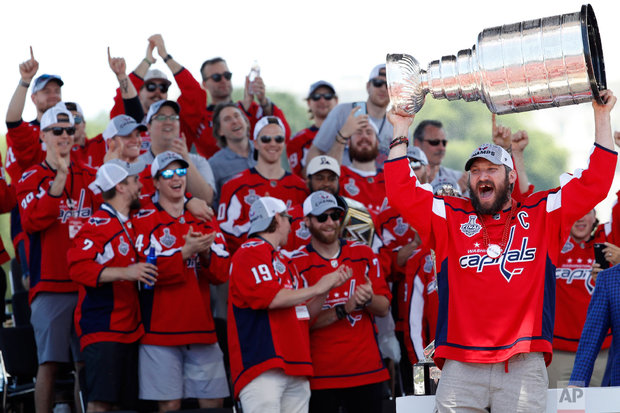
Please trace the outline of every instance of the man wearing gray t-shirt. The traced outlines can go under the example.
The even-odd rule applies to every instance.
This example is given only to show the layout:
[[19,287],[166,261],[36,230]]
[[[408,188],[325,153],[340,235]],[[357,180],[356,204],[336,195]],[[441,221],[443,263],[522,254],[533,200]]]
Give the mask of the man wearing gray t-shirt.
[[445,156],[448,140],[441,122],[436,120],[424,120],[415,129],[413,135],[413,143],[415,147],[420,147],[425,154],[428,160],[429,176],[429,181],[434,188],[444,185],[453,185],[458,182],[458,190],[463,194],[467,193],[465,176],[463,172],[442,166],[441,163]]
[[348,152],[348,141],[356,130],[363,128],[367,122],[373,122],[378,131],[379,147],[379,155],[377,159],[377,166],[381,168],[387,156],[393,132],[392,126],[386,119],[386,111],[389,101],[385,71],[385,64],[381,64],[374,67],[371,72],[366,86],[368,93],[368,98],[365,103],[366,109],[363,113],[357,113],[358,109],[353,102],[339,104],[329,114],[321,126],[308,153],[307,163],[315,156],[326,154],[333,157],[345,165],[350,165],[351,161]]

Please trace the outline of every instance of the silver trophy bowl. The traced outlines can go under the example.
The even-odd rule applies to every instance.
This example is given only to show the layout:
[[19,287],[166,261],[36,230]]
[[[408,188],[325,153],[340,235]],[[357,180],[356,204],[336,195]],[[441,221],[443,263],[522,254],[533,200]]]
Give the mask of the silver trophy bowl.
[[436,99],[483,101],[492,113],[501,114],[526,111],[589,102],[594,99],[601,103],[600,91],[606,89],[605,69],[601,41],[595,16],[591,5],[583,5],[579,12],[532,20],[485,29],[478,36],[477,42],[472,48],[459,51],[456,56],[445,56],[430,63],[424,71],[414,57],[404,54],[387,54],[386,61],[388,86],[391,102],[398,114],[405,116],[413,115],[421,109],[426,94],[430,93]]

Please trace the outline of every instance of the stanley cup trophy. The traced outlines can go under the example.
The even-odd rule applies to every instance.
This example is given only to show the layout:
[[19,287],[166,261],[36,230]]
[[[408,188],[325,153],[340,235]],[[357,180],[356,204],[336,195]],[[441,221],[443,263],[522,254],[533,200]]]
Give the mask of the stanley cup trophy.
[[404,54],[387,54],[387,77],[390,99],[398,115],[409,116],[421,110],[426,93],[430,93],[436,99],[483,101],[492,113],[502,114],[590,102],[593,98],[602,103],[599,91],[606,89],[606,81],[602,47],[595,16],[591,5],[583,5],[580,12],[555,16],[485,29],[478,36],[476,44],[470,49],[462,50],[455,56],[445,56],[430,63],[424,71],[414,57]]

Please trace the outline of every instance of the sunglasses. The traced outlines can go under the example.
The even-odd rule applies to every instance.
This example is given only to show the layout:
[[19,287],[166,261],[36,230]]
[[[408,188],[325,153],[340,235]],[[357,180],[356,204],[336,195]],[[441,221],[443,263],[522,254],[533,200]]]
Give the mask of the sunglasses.
[[160,176],[165,179],[170,179],[174,176],[175,172],[177,176],[182,177],[186,175],[187,173],[187,168],[175,168],[177,169],[173,169],[165,170],[160,172]]
[[426,142],[430,145],[433,146],[437,146],[441,143],[444,145],[442,146],[447,146],[448,141],[444,139],[444,140],[439,139],[436,139],[432,140],[423,140]]
[[77,124],[81,124],[84,120],[84,118],[82,116],[78,115],[74,115],[74,123]]
[[387,81],[382,79],[374,78],[371,81],[373,86],[378,88],[387,85]]
[[288,219],[289,223],[292,224],[293,222],[293,217],[287,213],[280,213],[279,215],[284,218]]
[[51,127],[43,129],[44,132],[48,132],[50,131],[56,136],[61,136],[65,130],[68,135],[74,135],[76,130],[75,127]]
[[333,93],[325,93],[321,94],[319,93],[315,93],[310,96],[310,98],[311,100],[316,101],[321,100],[319,99],[323,98],[328,101],[333,99],[335,96],[335,94]]
[[340,211],[333,211],[335,212],[321,214],[315,217],[319,223],[323,223],[326,222],[328,217],[331,217],[332,221],[336,222],[336,221],[340,220],[342,216],[342,212]]
[[231,80],[232,76],[232,73],[228,71],[225,72],[220,74],[220,73],[213,74],[209,76],[206,77],[205,80],[211,79],[215,82],[219,82],[224,78],[227,80]]
[[144,86],[148,92],[154,92],[158,87],[162,93],[167,93],[168,89],[169,89],[169,85],[161,83],[148,82],[147,84],[146,82]]
[[259,138],[262,143],[267,144],[271,142],[273,140],[272,139],[277,143],[279,144],[284,142],[285,141],[285,137],[281,135],[273,136],[274,137],[270,136],[262,135],[264,136],[260,136]]
[[170,116],[162,115],[156,115],[152,117],[152,119],[163,122],[168,120],[173,121],[177,121],[181,118],[180,117],[179,115],[168,115]]

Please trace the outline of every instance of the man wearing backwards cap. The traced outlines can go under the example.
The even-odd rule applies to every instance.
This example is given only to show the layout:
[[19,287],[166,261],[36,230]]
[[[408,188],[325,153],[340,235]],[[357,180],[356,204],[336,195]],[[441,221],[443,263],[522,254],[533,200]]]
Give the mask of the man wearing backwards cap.
[[471,198],[439,197],[417,184],[406,159],[407,131],[414,117],[403,117],[390,112],[390,121],[394,126],[395,139],[385,166],[386,188],[390,202],[420,234],[423,244],[436,251],[439,306],[435,345],[435,362],[443,370],[436,397],[438,412],[482,410],[526,412],[544,412],[546,408],[547,373],[545,365],[551,362],[555,301],[555,270],[559,254],[566,241],[573,223],[606,197],[612,182],[617,158],[611,134],[610,113],[616,102],[612,91],[601,91],[602,104],[593,101],[595,124],[595,143],[586,169],[560,178],[561,187],[532,194],[521,203],[510,198],[516,176],[510,156],[502,147],[485,143],[474,151],[465,165],[468,176],[468,187]]
[[180,410],[182,398],[197,398],[201,408],[222,407],[223,398],[228,396],[229,392],[223,360],[223,355],[217,343],[213,318],[211,313],[209,288],[210,284],[219,284],[227,280],[229,269],[229,256],[224,239],[214,218],[207,221],[200,221],[185,208],[185,193],[188,169],[188,162],[177,153],[168,151],[158,154],[149,168],[158,196],[154,206],[144,207],[132,219],[137,233],[136,246],[142,258],[147,256],[150,249],[154,248],[157,255],[158,278],[152,289],[142,289],[140,293],[142,314],[145,331],[139,350],[139,375],[140,399],[158,400],[160,411]]
[[248,214],[250,207],[259,196],[269,196],[276,197],[284,201],[288,208],[303,202],[307,195],[307,190],[302,179],[297,176],[285,171],[281,164],[281,155],[285,146],[284,126],[279,118],[272,116],[262,118],[256,125],[253,136],[254,148],[254,157],[257,161],[256,167],[245,170],[230,180],[223,186],[218,211],[218,218],[222,230],[226,235],[229,248],[233,251],[245,241],[250,224]]
[[326,294],[332,288],[341,284],[352,276],[351,269],[344,265],[330,268],[331,272],[311,287],[303,288],[303,280],[278,250],[287,241],[290,228],[290,216],[286,213],[287,207],[283,201],[272,197],[260,197],[252,204],[249,214],[250,221],[249,238],[232,257],[228,314],[228,340],[231,370],[231,379],[234,385],[234,397],[240,399],[244,412],[249,413],[270,411],[288,413],[307,412],[310,393],[307,377],[313,373],[308,334],[308,320],[319,312]]
[[324,80],[320,80],[311,85],[307,95],[306,101],[309,109],[310,119],[314,121],[314,124],[308,128],[302,130],[293,136],[286,146],[287,156],[292,172],[303,178],[305,177],[305,169],[307,165],[307,154],[318,131],[329,113],[338,103],[338,98],[332,84]]
[[130,219],[131,213],[140,207],[139,197],[142,186],[138,175],[144,167],[138,164],[114,159],[102,165],[97,172],[97,177],[90,186],[94,192],[101,192],[104,202],[99,209],[88,221],[73,241],[73,245],[67,254],[71,279],[79,284],[79,296],[75,316],[75,328],[79,338],[85,361],[85,377],[88,411],[108,411],[114,408],[128,410],[137,409],[138,393],[138,342],[144,333],[141,319],[137,286],[136,282],[154,282],[157,275],[157,266],[144,262],[138,262],[136,247],[136,235]]
[[360,109],[351,102],[339,104],[331,111],[325,120],[315,138],[307,156],[308,161],[319,154],[327,154],[339,160],[341,158],[336,154],[344,150],[341,162],[345,165],[350,165],[350,159],[348,153],[348,146],[349,140],[355,131],[372,120],[378,131],[379,153],[377,160],[377,166],[382,167],[383,162],[387,156],[393,129],[390,123],[386,121],[386,109],[389,102],[385,72],[385,63],[375,66],[371,71],[366,87],[368,94],[368,98],[366,102],[366,113],[355,113]]
[[33,326],[37,343],[39,367],[35,389],[35,400],[37,411],[51,411],[54,384],[58,363],[70,362],[69,347],[73,349],[73,360],[77,361],[79,356],[77,339],[72,331],[73,312],[77,301],[77,285],[70,280],[66,256],[58,253],[69,249],[71,241],[99,204],[88,186],[94,179],[95,171],[78,163],[71,162],[70,157],[75,130],[73,116],[63,105],[57,105],[47,110],[41,118],[41,139],[47,148],[45,161],[27,170],[17,184],[17,194],[22,226],[28,234],[30,241],[30,283],[29,296],[32,313],[31,322]]
[[381,412],[383,382],[390,377],[384,365],[375,335],[374,316],[384,316],[388,314],[391,297],[389,289],[381,271],[377,258],[369,247],[361,243],[339,239],[339,230],[344,211],[332,194],[324,191],[315,191],[304,202],[305,224],[312,234],[310,243],[291,254],[291,264],[312,287],[335,268],[347,265],[351,267],[353,276],[343,284],[330,290],[310,332],[310,344],[314,375],[310,380],[311,391],[310,412],[338,412],[342,406],[349,412]]

